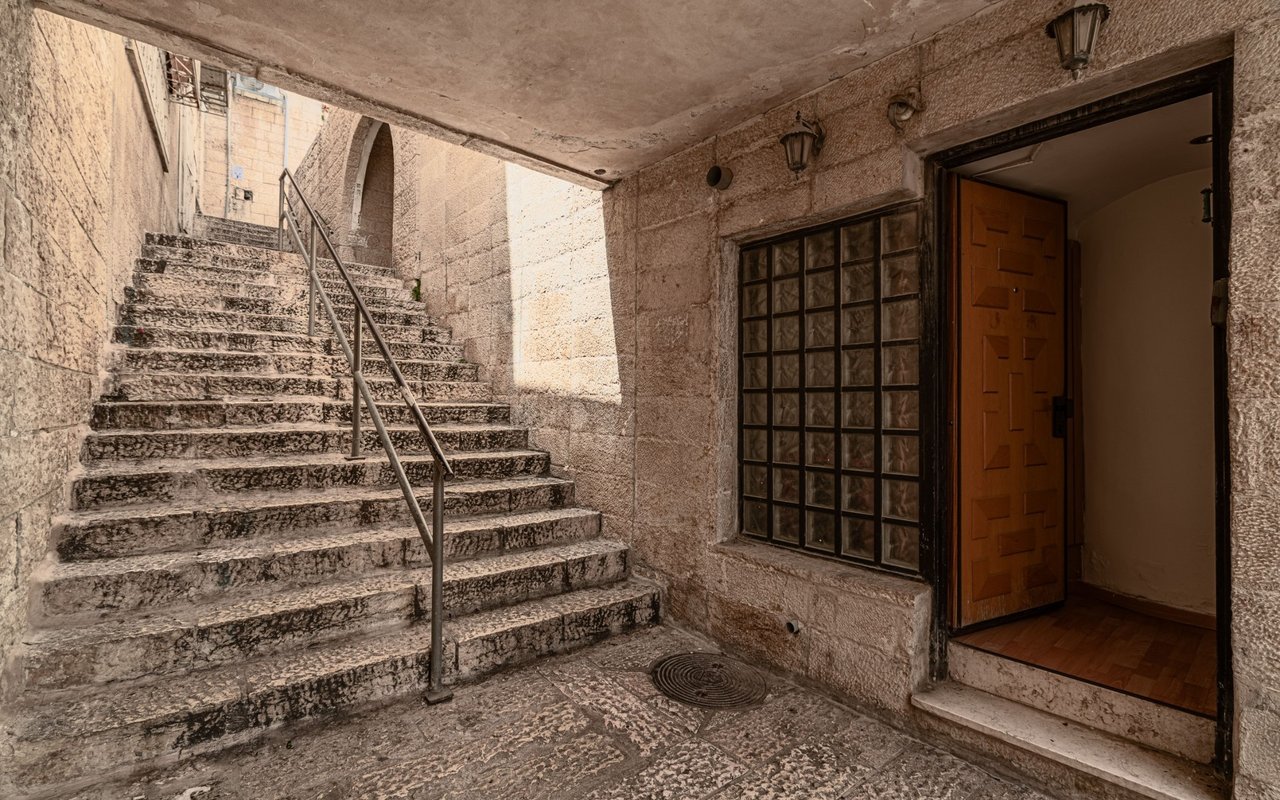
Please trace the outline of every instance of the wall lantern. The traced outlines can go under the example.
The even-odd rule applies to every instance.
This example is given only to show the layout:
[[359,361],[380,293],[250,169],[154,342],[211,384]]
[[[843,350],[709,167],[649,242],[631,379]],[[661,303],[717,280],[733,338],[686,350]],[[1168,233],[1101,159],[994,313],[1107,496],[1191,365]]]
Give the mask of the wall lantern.
[[1063,68],[1071,71],[1073,78],[1078,79],[1081,73],[1089,64],[1102,26],[1111,13],[1109,7],[1101,3],[1089,3],[1072,7],[1048,24],[1046,34],[1056,41],[1060,62]]
[[816,121],[810,122],[803,119],[797,110],[795,126],[779,138],[784,148],[789,169],[798,176],[821,151],[824,140],[824,133],[820,123]]

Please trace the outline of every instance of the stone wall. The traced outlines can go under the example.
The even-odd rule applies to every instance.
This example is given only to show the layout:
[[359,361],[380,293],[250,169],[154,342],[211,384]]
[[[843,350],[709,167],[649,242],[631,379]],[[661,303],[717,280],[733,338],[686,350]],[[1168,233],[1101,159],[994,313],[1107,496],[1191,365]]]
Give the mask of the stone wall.
[[[204,170],[201,180],[200,205],[203,214],[269,226],[276,226],[278,209],[278,179],[285,164],[296,170],[314,141],[323,121],[323,103],[303,96],[264,85],[265,95],[238,88],[231,93],[229,109],[231,171],[227,167],[227,118],[208,114],[204,127]],[[285,117],[288,113],[287,159],[286,154]],[[253,199],[248,201],[243,194],[252,191]]]
[[[105,343],[145,230],[173,230],[177,221],[177,169],[166,175],[122,37],[34,9],[27,0],[0,1],[0,363],[0,608],[0,698],[16,689],[9,670],[26,623],[29,577],[48,553],[51,518],[65,508],[65,486],[98,384]],[[176,166],[192,148],[198,124],[195,113],[171,108],[164,134]]]
[[[869,710],[903,720],[911,693],[928,682],[931,588],[924,582],[881,574],[736,539],[736,266],[739,243],[922,196],[922,159],[932,153],[1235,55],[1235,133],[1232,146],[1233,224],[1230,350],[1233,485],[1233,630],[1237,704],[1237,798],[1271,798],[1280,778],[1280,474],[1280,150],[1280,17],[1272,0],[1114,0],[1095,63],[1078,81],[1060,68],[1043,26],[1060,8],[1051,0],[1006,0],[940,33],[633,175],[598,196],[440,142],[420,140],[417,183],[397,174],[397,214],[418,220],[423,290],[430,309],[451,326],[539,446],[551,450],[556,470],[577,479],[580,501],[605,511],[609,533],[633,545],[641,570],[665,584],[668,613],[753,658],[824,683]],[[799,111],[823,121],[828,144],[813,166],[797,179],[787,170],[777,140]],[[885,117],[889,97],[914,86],[927,106],[898,132]],[[707,188],[703,176],[714,163],[733,169],[735,182],[723,193]],[[336,209],[348,201],[337,184],[326,188]],[[336,137],[351,142],[355,119]]]

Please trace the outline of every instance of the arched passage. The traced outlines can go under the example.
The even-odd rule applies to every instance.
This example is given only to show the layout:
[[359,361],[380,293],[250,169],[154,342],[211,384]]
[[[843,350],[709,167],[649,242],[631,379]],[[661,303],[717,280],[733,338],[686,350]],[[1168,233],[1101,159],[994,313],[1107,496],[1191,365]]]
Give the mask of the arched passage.
[[394,204],[394,151],[389,125],[371,120],[368,126],[360,126],[361,131],[353,145],[353,155],[359,158],[353,190],[351,229],[354,261],[392,267],[392,247]]

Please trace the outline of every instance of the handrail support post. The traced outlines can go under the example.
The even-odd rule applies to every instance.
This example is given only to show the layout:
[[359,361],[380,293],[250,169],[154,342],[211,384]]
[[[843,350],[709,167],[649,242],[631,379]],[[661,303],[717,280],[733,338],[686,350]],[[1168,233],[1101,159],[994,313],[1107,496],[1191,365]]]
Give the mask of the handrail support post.
[[445,473],[443,464],[436,458],[433,467],[433,483],[431,569],[431,607],[430,611],[431,641],[429,687],[424,698],[429,705],[450,701],[454,694],[443,686],[443,614],[444,516],[444,489]]
[[279,183],[278,204],[277,237],[277,251],[284,251],[284,240],[285,206],[285,187],[284,176],[282,175]]
[[316,291],[316,286],[319,279],[316,259],[317,225],[313,217],[310,228],[308,270],[308,336],[315,337],[316,306],[317,302]]
[[362,373],[362,323],[358,309],[353,318],[353,328],[352,347],[354,355],[354,362],[352,372],[352,441],[350,453],[345,459],[351,461],[365,459],[362,454],[361,409],[361,399],[357,376]]

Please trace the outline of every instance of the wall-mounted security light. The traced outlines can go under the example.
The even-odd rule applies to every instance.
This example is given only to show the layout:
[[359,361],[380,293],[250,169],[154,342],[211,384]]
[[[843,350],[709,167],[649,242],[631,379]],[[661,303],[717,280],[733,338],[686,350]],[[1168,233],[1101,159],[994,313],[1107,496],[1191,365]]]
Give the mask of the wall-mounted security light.
[[795,126],[780,137],[780,142],[784,147],[788,168],[797,175],[808,167],[812,159],[820,153],[824,140],[824,133],[819,121],[805,121],[797,110]]
[[1073,6],[1049,23],[1045,34],[1056,41],[1061,67],[1071,71],[1073,78],[1078,79],[1082,71],[1089,66],[1102,26],[1111,13],[1109,7],[1102,3],[1088,3]]

